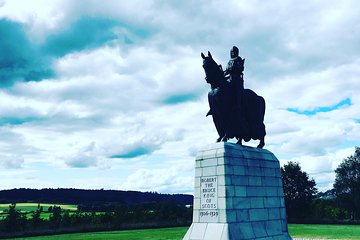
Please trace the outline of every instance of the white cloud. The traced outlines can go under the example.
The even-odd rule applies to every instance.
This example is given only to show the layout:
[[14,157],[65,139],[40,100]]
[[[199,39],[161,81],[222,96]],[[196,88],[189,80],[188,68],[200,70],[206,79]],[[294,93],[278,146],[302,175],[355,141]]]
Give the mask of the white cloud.
[[177,167],[169,167],[171,168],[157,169],[139,169],[129,176],[126,180],[121,186],[123,189],[145,191],[151,191],[171,193],[187,193],[192,192],[194,181],[193,177],[188,175],[186,176],[181,175],[182,169]]
[[22,156],[18,155],[10,155],[8,156],[4,155],[0,155],[0,166],[1,168],[10,169],[16,169],[21,168],[24,162],[24,158]]

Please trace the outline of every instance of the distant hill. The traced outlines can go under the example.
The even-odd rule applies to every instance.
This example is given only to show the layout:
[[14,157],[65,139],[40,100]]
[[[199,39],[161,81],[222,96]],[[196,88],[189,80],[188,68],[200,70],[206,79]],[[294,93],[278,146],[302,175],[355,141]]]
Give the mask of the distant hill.
[[193,195],[177,194],[161,194],[154,192],[123,191],[117,190],[101,190],[69,189],[64,188],[52,189],[31,189],[19,188],[21,189],[4,190],[0,190],[0,203],[8,203],[13,202],[17,203],[24,202],[69,204],[84,205],[93,205],[116,204],[129,205],[149,203],[169,202],[181,205],[193,205]]

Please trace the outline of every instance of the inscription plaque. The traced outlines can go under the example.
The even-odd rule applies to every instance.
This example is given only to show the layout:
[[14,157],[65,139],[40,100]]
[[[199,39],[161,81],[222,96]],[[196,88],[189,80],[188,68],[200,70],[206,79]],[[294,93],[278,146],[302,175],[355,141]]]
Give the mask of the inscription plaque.
[[200,189],[201,193],[200,198],[200,213],[199,211],[200,222],[217,222],[218,220],[219,215],[217,197],[218,199],[218,189],[217,176],[213,176],[209,177],[202,177],[200,180]]

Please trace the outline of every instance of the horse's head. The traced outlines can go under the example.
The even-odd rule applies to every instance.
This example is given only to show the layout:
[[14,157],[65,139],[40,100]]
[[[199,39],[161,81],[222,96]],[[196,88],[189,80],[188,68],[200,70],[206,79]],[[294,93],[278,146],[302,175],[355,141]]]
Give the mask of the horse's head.
[[224,79],[224,75],[220,65],[218,65],[212,57],[211,53],[208,50],[208,56],[206,56],[202,53],[201,52],[201,56],[203,59],[203,67],[206,75],[205,79],[207,83],[211,84],[213,86],[217,86],[219,85],[221,80]]

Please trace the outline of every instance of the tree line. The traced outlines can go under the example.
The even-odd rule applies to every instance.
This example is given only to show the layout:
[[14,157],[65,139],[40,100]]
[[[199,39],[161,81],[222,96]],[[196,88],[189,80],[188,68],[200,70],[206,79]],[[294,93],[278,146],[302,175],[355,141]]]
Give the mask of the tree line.
[[[84,212],[80,210],[76,211],[63,210],[60,206],[53,205],[46,210],[39,203],[36,210],[32,212],[30,218],[26,214],[16,209],[16,203],[10,204],[5,217],[0,222],[0,238],[7,237],[13,237],[39,235],[45,235],[57,233],[78,232],[89,231],[112,230],[139,228],[154,227],[185,226],[191,224],[192,212],[192,208],[187,206],[169,202],[162,202],[158,203],[149,203],[134,205],[114,205],[110,211],[102,212]],[[47,219],[40,216],[43,212],[51,213]]]
[[308,174],[302,170],[298,162],[289,162],[281,168],[285,202],[287,215],[290,221],[296,222],[307,221],[326,221],[345,220],[356,223],[360,218],[360,148],[355,146],[355,153],[343,160],[339,166],[335,170],[336,177],[333,188],[323,193],[317,191],[315,179],[310,179]]
[[46,189],[34,189],[18,188],[20,189],[0,190],[0,203],[4,203],[15,202],[19,203],[24,202],[34,202],[43,203],[47,202],[52,203],[59,203],[91,206],[92,205],[97,206],[105,203],[129,205],[136,204],[140,204],[148,202],[175,202],[184,205],[191,205],[193,200],[193,196],[184,194],[162,194],[155,192],[124,191],[118,190],[90,190],[84,189],[62,188],[54,189],[50,188]]

